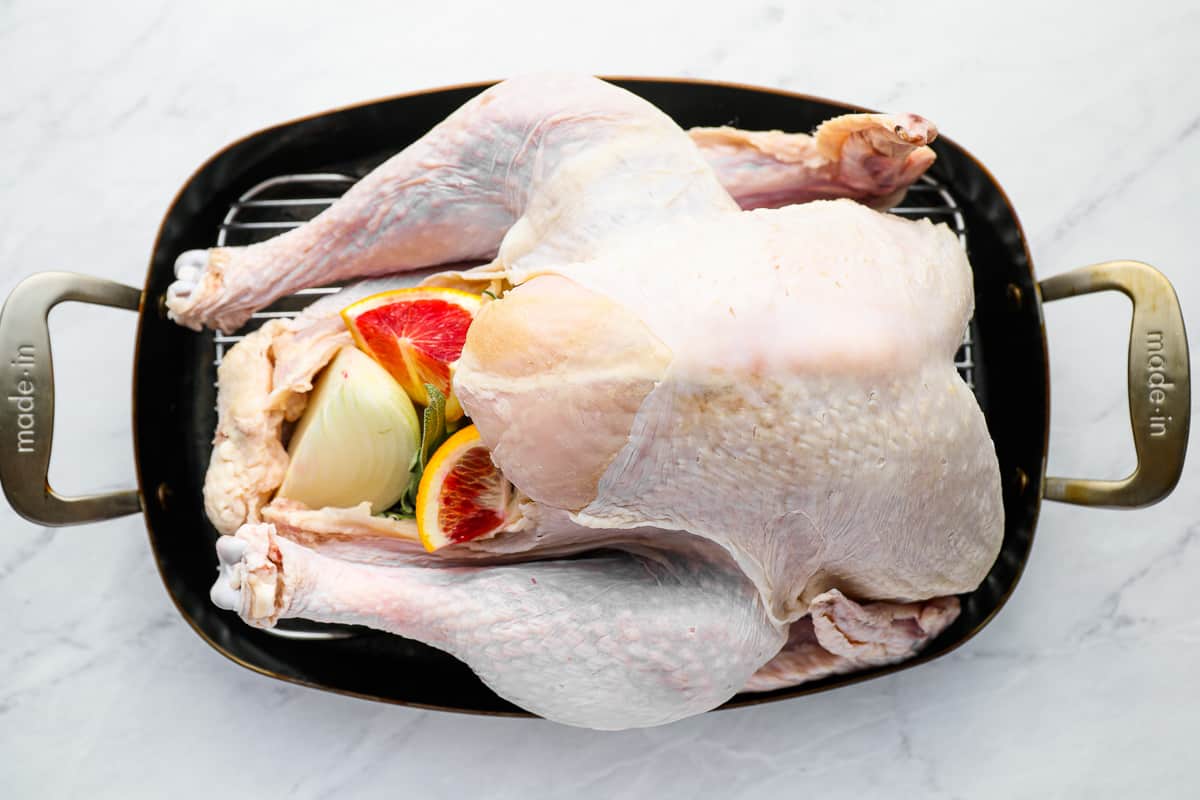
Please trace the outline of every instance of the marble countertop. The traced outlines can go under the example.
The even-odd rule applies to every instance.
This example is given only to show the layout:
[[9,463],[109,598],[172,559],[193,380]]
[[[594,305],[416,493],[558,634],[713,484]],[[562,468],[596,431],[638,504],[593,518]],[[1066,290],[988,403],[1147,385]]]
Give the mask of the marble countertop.
[[[1200,620],[1192,612],[1200,569],[1200,475],[1194,458],[1173,497],[1136,513],[1046,504],[1027,571],[1009,605],[978,637],[948,657],[894,677],[804,699],[709,715],[653,730],[603,734],[534,721],[469,717],[380,705],[286,685],[237,668],[208,647],[179,619],[159,581],[138,516],[74,529],[41,529],[0,508],[0,615],[9,631],[0,650],[0,797],[215,796],[258,789],[266,796],[759,797],[1194,797],[1194,752],[1200,732]],[[0,295],[35,270],[74,269],[140,285],[160,217],[191,170],[228,141],[268,124],[342,104],[410,90],[553,67],[612,74],[695,76],[768,85],[928,116],[993,169],[1022,216],[1040,276],[1121,256],[1149,261],[1173,279],[1194,331],[1200,330],[1200,273],[1196,268],[1200,189],[1200,7],[1166,2],[1134,12],[1128,3],[1009,2],[964,9],[964,4],[728,4],[609,2],[568,13],[560,2],[347,4],[127,2],[120,13],[108,4],[6,0],[0,11]],[[1054,304],[1047,311],[1054,394],[1049,466],[1054,474],[1117,478],[1134,465],[1123,381],[1129,303],[1111,295]],[[68,305],[51,316],[60,392],[52,481],[66,492],[129,487],[133,482],[128,389],[133,315]]]

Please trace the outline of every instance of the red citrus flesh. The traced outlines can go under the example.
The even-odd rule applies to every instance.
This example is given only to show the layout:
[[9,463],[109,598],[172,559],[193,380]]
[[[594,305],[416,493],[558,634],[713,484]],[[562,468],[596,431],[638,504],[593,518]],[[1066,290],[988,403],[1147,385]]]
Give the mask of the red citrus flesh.
[[410,372],[405,357],[404,344],[414,356],[416,377],[435,386],[447,395],[450,389],[450,364],[458,360],[461,355],[467,332],[473,318],[471,313],[460,306],[439,299],[424,299],[395,303],[367,311],[356,317],[354,324],[370,352],[403,384],[408,384]]
[[472,540],[493,532],[505,524],[505,518],[501,512],[504,508],[505,481],[500,472],[494,465],[486,448],[478,445],[464,453],[443,480],[438,500],[438,527],[451,542],[463,542]]
[[413,401],[426,406],[431,402],[424,385],[433,385],[447,397],[446,416],[452,420],[462,416],[462,411],[451,392],[454,368],[462,353],[468,330],[480,306],[480,296],[458,290],[439,287],[416,287],[385,292],[365,298],[343,309],[341,315],[357,346],[384,367],[403,387]]

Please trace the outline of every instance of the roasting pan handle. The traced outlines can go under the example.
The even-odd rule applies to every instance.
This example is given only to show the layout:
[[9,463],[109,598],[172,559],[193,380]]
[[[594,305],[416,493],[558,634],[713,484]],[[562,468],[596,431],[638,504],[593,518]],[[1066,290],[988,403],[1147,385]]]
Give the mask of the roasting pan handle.
[[70,498],[60,495],[48,484],[54,414],[54,383],[47,315],[59,302],[76,301],[137,311],[143,294],[132,287],[91,276],[62,272],[45,272],[30,276],[15,287],[0,312],[0,368],[5,371],[2,395],[6,398],[0,411],[0,482],[11,506],[23,517],[37,524],[56,526],[97,521],[139,512],[142,504],[136,489]]
[[1132,299],[1133,311],[1128,360],[1129,409],[1137,460],[1135,471],[1122,480],[1095,480],[1046,477],[1044,498],[1089,506],[1134,507],[1149,505],[1163,499],[1176,485],[1183,467],[1190,425],[1190,389],[1189,358],[1183,317],[1176,294],[1167,278],[1150,265],[1134,261],[1113,261],[1085,267],[1043,280],[1039,286],[1043,302],[1108,290],[1120,291]]

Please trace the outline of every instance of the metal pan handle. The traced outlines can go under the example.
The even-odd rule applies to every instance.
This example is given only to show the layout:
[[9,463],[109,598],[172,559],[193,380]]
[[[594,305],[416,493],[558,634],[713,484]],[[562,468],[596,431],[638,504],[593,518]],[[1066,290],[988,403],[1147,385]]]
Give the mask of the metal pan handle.
[[0,483],[10,504],[21,516],[37,524],[56,526],[78,524],[137,513],[142,509],[138,491],[130,490],[68,498],[55,492],[48,482],[54,415],[54,383],[47,315],[59,302],[76,301],[138,311],[143,293],[129,286],[89,276],[63,272],[49,272],[32,275],[14,288],[0,312],[0,370],[5,371],[0,412]]
[[1085,267],[1043,280],[1039,286],[1043,302],[1108,290],[1120,291],[1132,299],[1133,312],[1128,361],[1129,410],[1137,459],[1135,471],[1122,480],[1095,480],[1046,477],[1044,498],[1090,506],[1117,507],[1138,507],[1153,504],[1168,495],[1177,483],[1183,468],[1190,423],[1190,387],[1189,360],[1184,323],[1178,299],[1169,281],[1153,267],[1136,261],[1113,261]]

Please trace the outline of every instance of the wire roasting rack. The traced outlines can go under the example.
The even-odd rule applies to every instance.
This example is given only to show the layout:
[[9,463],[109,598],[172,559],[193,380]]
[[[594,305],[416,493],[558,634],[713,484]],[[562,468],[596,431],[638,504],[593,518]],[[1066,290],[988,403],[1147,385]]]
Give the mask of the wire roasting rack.
[[[228,210],[217,232],[215,246],[242,246],[262,241],[303,224],[333,203],[359,179],[338,173],[310,173],[278,176],[264,181],[247,190]],[[939,181],[924,175],[908,192],[902,204],[891,209],[891,213],[908,218],[927,218],[934,222],[944,222],[956,233],[964,249],[968,248],[967,230],[961,208],[951,193]],[[231,335],[215,334],[212,376],[216,381],[216,368],[229,348],[269,319],[294,317],[308,305],[323,296],[339,291],[339,285],[301,290],[252,315],[246,326]],[[297,620],[285,620],[267,633],[291,639],[334,639],[357,635],[354,628],[314,624]],[[975,326],[973,321],[968,327],[955,358],[956,367],[965,382],[975,391]]]

